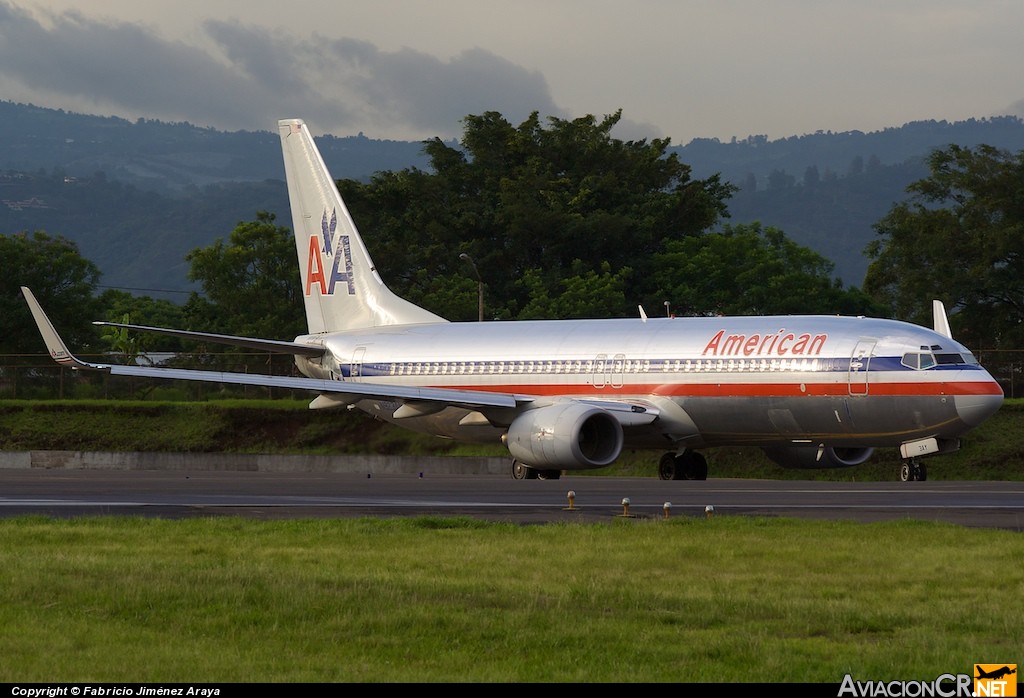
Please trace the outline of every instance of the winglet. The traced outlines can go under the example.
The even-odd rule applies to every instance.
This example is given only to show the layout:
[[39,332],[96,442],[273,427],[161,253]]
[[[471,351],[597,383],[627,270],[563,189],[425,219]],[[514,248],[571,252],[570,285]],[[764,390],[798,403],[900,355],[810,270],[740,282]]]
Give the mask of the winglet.
[[76,368],[85,368],[90,369],[98,367],[81,361],[72,355],[29,288],[22,286],[21,290],[24,296],[51,357],[59,364]]
[[943,303],[939,300],[933,300],[934,331],[952,339],[952,335],[950,327]]

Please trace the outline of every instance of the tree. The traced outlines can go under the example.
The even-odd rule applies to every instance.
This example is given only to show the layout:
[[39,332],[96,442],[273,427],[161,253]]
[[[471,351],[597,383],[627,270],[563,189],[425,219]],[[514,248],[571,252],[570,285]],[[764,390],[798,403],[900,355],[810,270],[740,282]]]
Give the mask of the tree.
[[0,281],[0,353],[45,353],[45,346],[20,291],[21,286],[29,286],[67,343],[78,351],[87,351],[96,345],[97,335],[90,321],[98,317],[98,306],[94,293],[101,274],[95,263],[81,256],[76,245],[64,237],[53,237],[42,231],[0,235],[0,257],[3,261],[5,271]]
[[[106,319],[111,322],[171,328],[180,328],[186,325],[184,307],[164,299],[157,299],[147,296],[136,296],[118,289],[107,289],[99,296],[99,304],[104,310]],[[102,334],[103,340],[116,352],[136,356],[149,350],[156,349],[163,351],[177,351],[182,349],[182,343],[180,339],[159,334],[144,332],[132,332],[127,335],[115,328],[108,328]]]
[[[397,293],[451,319],[475,319],[475,285],[464,284],[467,301],[446,307],[430,306],[428,301],[447,297],[438,287],[469,273],[459,254],[471,255],[486,286],[489,317],[516,318],[529,306],[531,316],[542,305],[540,298],[554,299],[568,290],[565,280],[610,274],[625,283],[624,270],[632,271],[628,283],[634,304],[656,292],[650,274],[653,255],[669,240],[698,235],[728,215],[725,202],[736,188],[714,177],[693,181],[690,168],[667,150],[669,140],[620,141],[609,134],[622,115],[562,120],[550,116],[545,127],[536,113],[516,127],[493,111],[464,119],[464,134],[458,146],[435,139],[424,144],[434,172],[413,169],[376,175],[368,184],[345,179],[338,184],[381,272]],[[621,312],[619,307],[603,307],[605,315]]]
[[856,289],[845,289],[832,276],[834,264],[816,253],[789,240],[780,229],[753,224],[726,226],[721,232],[669,242],[665,252],[656,256],[655,278],[661,286],[662,295],[679,315],[745,315],[817,313],[857,315],[877,315],[885,312]]
[[615,273],[611,272],[610,264],[604,262],[600,273],[587,269],[579,262],[575,268],[576,274],[560,281],[560,293],[552,298],[543,282],[543,273],[539,270],[528,270],[521,282],[530,290],[531,300],[519,315],[519,319],[548,319],[603,318],[613,316],[621,316],[627,312],[626,281],[632,271],[628,266]]
[[973,149],[953,145],[933,152],[928,159],[930,175],[909,185],[911,200],[896,204],[875,227],[879,237],[868,246],[867,253],[872,259],[865,281],[865,291],[880,301],[891,305],[898,317],[930,325],[930,298],[944,300],[957,337],[975,348],[1019,349],[1024,345],[1024,151],[1015,155],[983,144]]
[[185,311],[190,323],[208,330],[247,336],[290,339],[307,332],[294,237],[289,229],[275,225],[275,214],[258,212],[256,221],[240,222],[232,232],[227,245],[220,239],[210,246],[193,250],[185,258],[191,264],[189,279],[201,283],[205,296],[193,293],[186,305]]

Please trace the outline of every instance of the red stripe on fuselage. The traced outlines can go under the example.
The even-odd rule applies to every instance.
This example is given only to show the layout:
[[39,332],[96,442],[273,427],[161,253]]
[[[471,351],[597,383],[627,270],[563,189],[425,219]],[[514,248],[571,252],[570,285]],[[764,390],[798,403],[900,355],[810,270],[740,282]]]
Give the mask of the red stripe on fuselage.
[[[436,385],[431,387],[462,390],[523,395],[548,396],[640,397],[647,396],[680,397],[784,397],[851,396],[850,385],[845,382],[832,383],[719,383],[627,384],[620,387],[605,386],[600,388],[587,384],[450,385]],[[987,381],[929,382],[875,382],[867,384],[866,393],[853,393],[851,397],[889,396],[1003,395],[998,383]]]

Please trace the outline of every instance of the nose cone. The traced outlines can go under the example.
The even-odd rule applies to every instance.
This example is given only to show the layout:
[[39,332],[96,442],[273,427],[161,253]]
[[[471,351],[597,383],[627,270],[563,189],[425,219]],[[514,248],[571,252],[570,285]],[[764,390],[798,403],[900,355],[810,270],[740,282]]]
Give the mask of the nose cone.
[[994,380],[986,386],[986,391],[978,394],[958,395],[954,397],[955,408],[961,421],[971,428],[976,427],[994,414],[1001,407],[1003,400],[1003,391]]

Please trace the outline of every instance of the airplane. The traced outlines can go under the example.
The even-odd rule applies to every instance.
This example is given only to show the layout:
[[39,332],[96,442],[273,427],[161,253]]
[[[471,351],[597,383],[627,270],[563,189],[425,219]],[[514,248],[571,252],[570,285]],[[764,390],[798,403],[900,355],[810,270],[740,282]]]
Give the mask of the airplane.
[[381,278],[304,121],[295,118],[278,121],[308,332],[290,341],[244,337],[108,322],[98,324],[293,355],[300,376],[266,376],[159,367],[88,363],[72,355],[28,288],[22,290],[52,358],[61,365],[113,374],[301,389],[315,394],[309,408],[355,408],[404,428],[468,442],[503,443],[511,456],[511,476],[516,479],[558,479],[563,473],[609,467],[625,449],[661,450],[656,471],[662,480],[706,480],[709,472],[703,449],[725,446],[760,447],[774,462],[789,468],[841,468],[863,464],[877,448],[900,448],[902,481],[926,480],[923,456],[955,452],[961,436],[996,412],[1004,399],[1000,386],[963,345],[953,339],[943,304],[933,301],[933,329],[893,320],[834,316],[648,317],[641,306],[633,318],[453,323],[392,293]]
[[980,668],[977,669],[979,675],[974,678],[983,679],[1000,679],[1007,675],[1016,674],[1016,668],[1011,669],[1009,666],[1004,666],[990,672],[987,672]]

